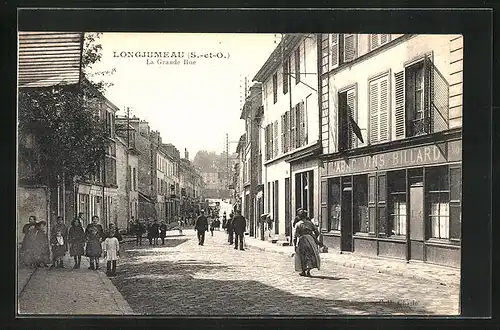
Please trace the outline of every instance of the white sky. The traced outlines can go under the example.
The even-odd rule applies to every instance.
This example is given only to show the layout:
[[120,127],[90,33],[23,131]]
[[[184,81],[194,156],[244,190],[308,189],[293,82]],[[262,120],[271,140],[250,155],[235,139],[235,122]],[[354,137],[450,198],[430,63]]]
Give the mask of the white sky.
[[[152,130],[160,130],[163,143],[173,143],[183,156],[184,148],[188,149],[191,161],[199,150],[206,150],[221,153],[225,147],[225,134],[229,133],[229,141],[237,141],[244,132],[244,122],[240,118],[240,98],[243,94],[244,76],[248,77],[251,86],[251,80],[267,59],[275,47],[280,34],[198,34],[147,33],[103,33],[100,39],[103,49],[101,62],[94,65],[93,70],[109,70],[116,67],[116,73],[105,79],[115,84],[105,93],[108,99],[121,109],[120,116],[124,113],[123,109],[127,106],[131,108],[131,114],[148,121]],[[147,65],[147,58],[130,58],[114,57],[114,52],[118,54],[123,51],[127,52],[185,52],[196,52],[200,54],[221,52],[229,55],[229,59],[205,58],[196,59],[196,65],[185,65],[181,57],[179,65],[157,65],[158,58],[151,58],[153,65]],[[236,150],[236,143],[230,143],[230,153]],[[161,60],[173,60],[165,57]]]

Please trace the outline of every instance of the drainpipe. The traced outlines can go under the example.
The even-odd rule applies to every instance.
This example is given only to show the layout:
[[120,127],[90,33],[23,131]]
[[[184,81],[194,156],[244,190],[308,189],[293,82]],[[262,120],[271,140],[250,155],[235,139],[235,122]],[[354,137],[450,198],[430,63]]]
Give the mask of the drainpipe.
[[[318,106],[318,125],[319,123],[318,132],[318,141],[321,147],[320,154],[323,154],[322,137],[322,87],[321,61],[322,57],[322,38],[321,34],[316,34],[317,58],[317,66],[318,88],[317,98]],[[319,230],[321,234],[321,232],[323,227],[321,211],[321,170],[319,170],[318,173],[317,183],[318,195],[317,211]],[[322,160],[318,160],[318,169],[324,166]],[[329,79],[327,75],[327,79]],[[329,140],[329,134],[328,137]]]
[[[293,164],[289,163],[289,181],[290,179],[289,190],[290,190],[289,194],[290,200],[285,202],[289,203],[289,212],[288,216],[292,218],[293,220],[292,211],[293,210],[292,203],[292,191],[294,191],[294,189],[292,189],[292,165]],[[291,69],[291,63],[289,59],[288,63],[289,67],[288,69],[289,75],[288,74],[289,90],[289,110],[291,113],[292,109],[292,86],[291,73],[290,75]],[[293,227],[291,227],[292,222],[290,218],[290,246],[293,241]],[[299,66],[299,73],[295,72],[295,75],[300,74],[300,65]],[[296,136],[297,138],[298,127],[296,129]],[[287,219],[286,218],[285,221],[285,225],[287,221]],[[300,42],[299,44],[299,50],[300,48]],[[291,123],[289,123],[289,126],[291,126]],[[305,51],[305,46],[304,48],[304,53]],[[296,119],[295,117],[296,121],[297,123],[297,117]],[[299,58],[299,62],[300,64],[300,59]],[[285,192],[286,196],[287,192]],[[290,133],[289,136],[291,137]],[[291,116],[288,117],[291,118]]]

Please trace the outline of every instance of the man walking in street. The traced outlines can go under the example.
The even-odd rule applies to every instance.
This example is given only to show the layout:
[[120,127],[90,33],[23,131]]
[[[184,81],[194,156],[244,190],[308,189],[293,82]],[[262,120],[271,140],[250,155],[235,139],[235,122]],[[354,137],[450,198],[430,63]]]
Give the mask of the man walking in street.
[[205,232],[208,231],[208,221],[205,215],[204,214],[204,210],[201,210],[201,213],[196,220],[195,227],[196,232],[197,230],[198,241],[199,239],[199,245],[204,246]]
[[240,210],[236,210],[236,215],[233,220],[232,223],[233,228],[235,235],[235,244],[234,249],[238,249],[238,241],[239,243],[239,248],[240,250],[244,250],[243,245],[244,234],[246,229],[246,219],[241,215],[241,211]]

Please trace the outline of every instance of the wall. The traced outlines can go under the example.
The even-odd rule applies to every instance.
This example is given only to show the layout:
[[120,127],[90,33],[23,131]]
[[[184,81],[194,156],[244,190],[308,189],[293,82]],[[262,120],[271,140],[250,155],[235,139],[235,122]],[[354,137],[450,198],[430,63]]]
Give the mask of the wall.
[[[330,120],[332,133],[337,134],[335,124],[338,113],[338,91],[346,87],[356,84],[357,92],[356,106],[357,114],[357,122],[363,133],[363,138],[366,146],[367,139],[369,115],[368,108],[368,78],[389,71],[390,101],[390,107],[391,113],[390,122],[394,122],[394,110],[395,106],[394,95],[394,73],[404,70],[404,63],[433,50],[434,64],[449,83],[460,83],[459,87],[450,88],[450,94],[461,92],[462,60],[458,60],[461,51],[459,39],[452,39],[461,36],[441,35],[418,35],[400,43],[389,47],[381,53],[344,67],[330,76],[329,86]],[[450,96],[450,107],[457,105],[454,110],[450,109],[450,127],[461,126],[461,93],[452,100]],[[330,135],[330,148],[328,152],[336,152]],[[454,40],[452,48],[450,48],[450,39]],[[449,65],[454,60],[459,61]],[[457,51],[451,52],[456,47]],[[391,132],[390,137],[394,138]],[[360,143],[358,146],[364,145]]]
[[126,146],[119,141],[117,141],[116,147],[117,169],[117,185],[118,185],[116,202],[117,224],[119,229],[123,229],[127,228],[128,212],[127,180],[127,159]]
[[47,206],[48,196],[44,187],[20,187],[19,185],[17,192],[17,225],[16,232],[17,242],[21,243],[23,239],[22,228],[28,222],[29,216],[33,215],[37,217],[37,221],[44,221],[48,222],[48,211]]

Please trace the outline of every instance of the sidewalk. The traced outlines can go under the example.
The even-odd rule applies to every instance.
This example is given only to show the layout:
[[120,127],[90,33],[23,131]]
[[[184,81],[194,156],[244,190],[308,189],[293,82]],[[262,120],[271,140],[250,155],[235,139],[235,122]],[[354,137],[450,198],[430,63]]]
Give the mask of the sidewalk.
[[106,264],[101,260],[101,271],[88,270],[89,265],[88,258],[82,257],[81,269],[73,269],[73,260],[68,256],[64,259],[65,269],[55,269],[41,268],[33,272],[23,268],[18,269],[18,311],[20,316],[34,314],[79,315],[126,315],[135,314],[108,277],[104,273]]
[[[340,254],[339,251],[330,251],[327,253],[320,253],[321,259],[330,262],[347,267],[368,270],[410,278],[433,281],[441,283],[444,285],[460,286],[460,270],[454,268],[423,263],[408,263],[403,260],[397,260],[386,258],[371,257],[358,255],[347,253]],[[295,252],[293,246],[281,246],[265,241],[247,236],[245,236],[245,240],[248,247],[266,251],[280,253],[284,255],[291,256]]]

